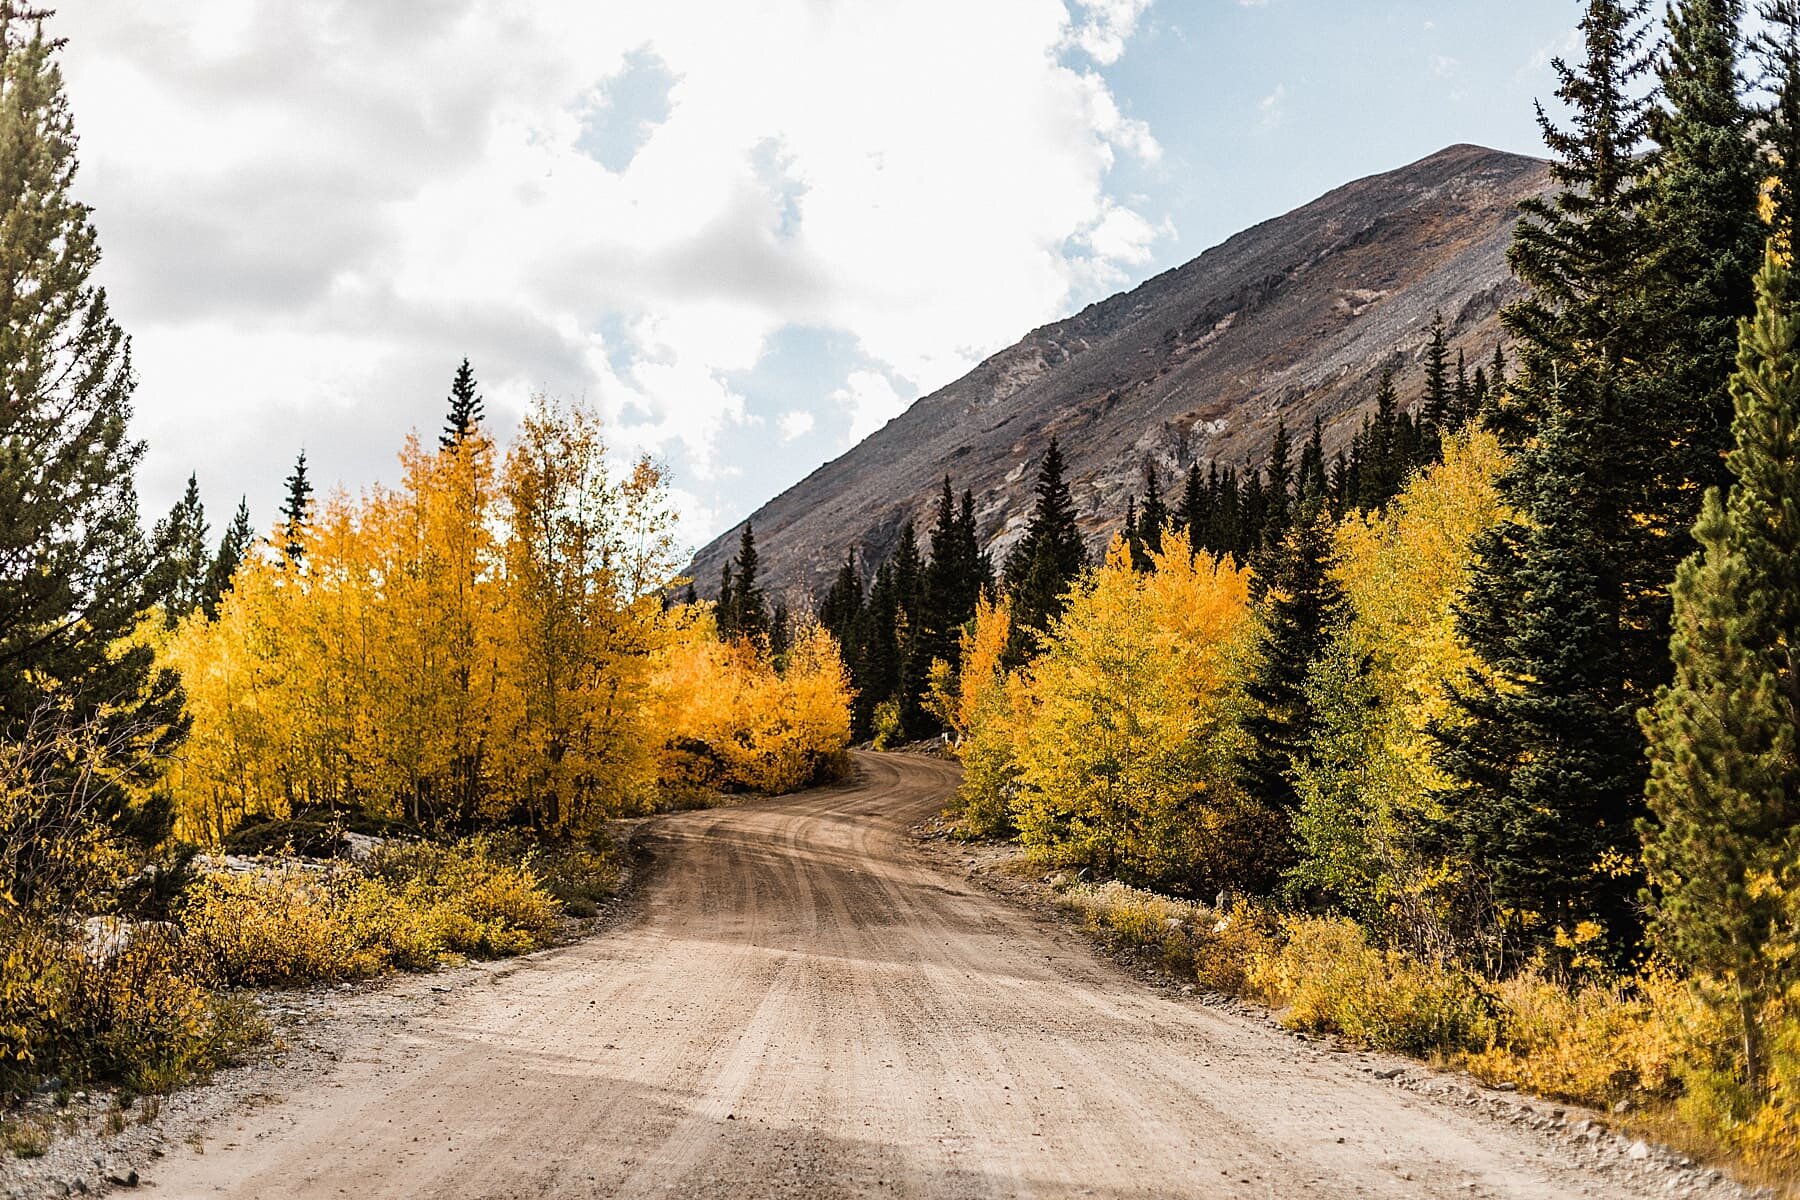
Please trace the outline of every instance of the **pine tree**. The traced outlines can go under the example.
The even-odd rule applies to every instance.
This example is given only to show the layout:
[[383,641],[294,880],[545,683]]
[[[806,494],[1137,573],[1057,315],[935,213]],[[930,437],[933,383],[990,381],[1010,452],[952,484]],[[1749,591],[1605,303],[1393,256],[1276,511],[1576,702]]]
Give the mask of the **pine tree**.
[[731,635],[765,641],[770,631],[770,618],[766,598],[758,583],[760,565],[752,523],[746,521],[741,532],[738,554],[735,559],[736,575],[731,594]]
[[181,619],[202,606],[207,598],[207,581],[211,560],[207,544],[208,527],[195,475],[190,474],[183,494],[170,511],[154,528],[151,540],[153,562],[146,581],[150,595],[161,608],[166,625],[172,629]]
[[1800,981],[1800,930],[1794,923],[1800,843],[1800,308],[1774,242],[1758,282],[1756,318],[1744,322],[1732,391],[1736,413],[1729,499],[1709,490],[1695,534],[1702,548],[1682,565],[1674,589],[1673,680],[1641,716],[1652,760],[1647,797],[1654,820],[1643,825],[1658,945],[1690,970],[1729,989],[1741,1029],[1747,1077],[1754,1095],[1762,1092],[1767,1075],[1762,1020],[1766,1004]]
[[1069,490],[1063,478],[1063,461],[1056,438],[1052,438],[1042,463],[1035,488],[1036,504],[1025,534],[1008,555],[1003,580],[1012,600],[1012,639],[1007,659],[1015,664],[1024,660],[1034,643],[1032,635],[1044,629],[1052,617],[1061,614],[1064,596],[1085,565],[1085,555]]
[[901,649],[898,636],[901,614],[892,559],[878,569],[858,621],[855,641],[858,649],[857,698],[853,711],[853,726],[865,736],[872,731],[874,711],[877,706],[893,698],[899,688],[901,677]]
[[1146,551],[1140,529],[1140,521],[1137,513],[1135,494],[1127,497],[1126,514],[1120,535],[1126,543],[1128,556],[1135,570],[1146,572],[1152,568],[1152,562]]
[[854,673],[855,627],[863,607],[863,590],[861,576],[857,566],[855,549],[851,548],[819,607],[819,622],[837,638],[847,663]]
[[445,427],[440,437],[440,447],[446,450],[459,445],[477,429],[484,417],[483,399],[477,392],[477,384],[469,361],[465,356],[453,378]]
[[1458,432],[1468,421],[1474,409],[1473,387],[1467,369],[1465,352],[1459,348],[1452,397],[1451,407],[1445,432]]
[[1668,676],[1669,584],[1694,547],[1691,535],[1705,488],[1724,484],[1723,459],[1729,447],[1732,406],[1727,384],[1734,367],[1739,319],[1750,316],[1765,232],[1757,210],[1763,182],[1750,111],[1740,95],[1738,63],[1742,53],[1740,0],[1680,0],[1669,8],[1667,50],[1660,72],[1665,107],[1654,113],[1651,130],[1659,148],[1645,212],[1652,246],[1646,314],[1651,323],[1655,383],[1634,402],[1623,470],[1640,485],[1628,499],[1635,545],[1624,557],[1628,673],[1644,698]]
[[1150,553],[1161,553],[1163,534],[1170,520],[1168,508],[1161,494],[1154,463],[1146,462],[1144,469],[1145,492],[1143,505],[1138,516],[1138,534],[1145,550]]
[[1296,762],[1309,752],[1316,724],[1306,685],[1345,611],[1344,593],[1332,573],[1335,564],[1333,523],[1321,502],[1304,503],[1289,533],[1271,550],[1258,588],[1262,622],[1256,664],[1245,688],[1252,707],[1244,722],[1248,740],[1240,771],[1249,794],[1278,810],[1291,813],[1298,803],[1292,778]]
[[1363,432],[1360,458],[1358,507],[1365,511],[1381,509],[1399,492],[1406,478],[1406,451],[1400,429],[1401,415],[1398,410],[1398,399],[1392,368],[1383,371],[1377,393],[1375,413]]
[[1211,464],[1211,483],[1201,474],[1198,462],[1190,464],[1185,481],[1182,500],[1175,514],[1175,524],[1187,533],[1192,547],[1200,548],[1204,546],[1211,530],[1210,501],[1217,489],[1217,463]]
[[1419,424],[1421,443],[1421,461],[1433,461],[1439,456],[1442,436],[1450,429],[1454,401],[1449,366],[1447,335],[1442,313],[1435,314],[1425,355],[1424,395],[1421,403]]
[[[102,795],[92,796],[121,830],[136,820],[111,778],[143,781],[184,732],[179,682],[156,667],[150,647],[127,639],[149,606],[145,585],[150,560],[139,525],[134,473],[143,448],[128,433],[133,380],[128,339],[112,318],[105,293],[94,280],[101,253],[89,210],[69,192],[77,169],[76,138],[55,55],[59,44],[45,35],[41,15],[0,3],[0,515],[0,736],[17,737],[27,725],[50,718],[87,731],[110,752]],[[15,831],[0,829],[0,842],[13,840]]]
[[1310,438],[1302,453],[1295,485],[1296,500],[1321,499],[1328,495],[1329,483],[1323,447],[1322,418],[1315,414]]
[[207,571],[201,608],[208,620],[216,619],[220,602],[230,590],[238,569],[255,544],[255,536],[246,499],[241,497],[231,522],[227,527]]
[[1522,356],[1522,373],[1505,391],[1493,420],[1514,454],[1501,491],[1522,519],[1503,522],[1478,544],[1472,581],[1459,609],[1459,631],[1486,666],[1453,691],[1457,716],[1440,726],[1440,764],[1453,783],[1443,796],[1448,841],[1484,876],[1496,901],[1523,934],[1521,950],[1596,920],[1622,948],[1635,938],[1634,882],[1628,869],[1643,790],[1642,742],[1633,716],[1640,699],[1627,672],[1624,581],[1632,551],[1625,455],[1634,405],[1646,393],[1643,282],[1653,247],[1643,213],[1648,165],[1641,152],[1648,112],[1637,83],[1648,68],[1643,1],[1589,0],[1582,26],[1587,57],[1577,68],[1558,61],[1559,93],[1574,113],[1569,132],[1540,115],[1558,194],[1528,201],[1508,258],[1531,292],[1502,317]]
[[283,552],[288,565],[298,565],[303,561],[305,550],[305,538],[311,523],[312,498],[313,489],[308,476],[306,454],[303,448],[298,454],[294,470],[285,481],[287,494],[280,511],[282,522]]
[[960,664],[960,630],[974,615],[982,584],[982,566],[974,530],[973,495],[965,491],[960,509],[956,502],[950,479],[946,475],[929,539],[930,560],[926,568],[921,605],[921,650],[928,668],[931,661],[941,659],[955,666]]

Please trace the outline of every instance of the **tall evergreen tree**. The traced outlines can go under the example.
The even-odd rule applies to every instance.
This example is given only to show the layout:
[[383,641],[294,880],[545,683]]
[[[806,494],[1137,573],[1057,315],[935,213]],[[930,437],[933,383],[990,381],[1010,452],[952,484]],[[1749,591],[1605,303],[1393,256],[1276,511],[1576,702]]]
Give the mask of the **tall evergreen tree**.
[[1552,932],[1596,919],[1621,946],[1634,939],[1633,824],[1642,807],[1643,759],[1634,713],[1641,699],[1629,677],[1624,585],[1633,551],[1625,454],[1635,407],[1648,391],[1645,281],[1653,248],[1643,212],[1648,164],[1642,150],[1648,112],[1639,84],[1648,68],[1645,1],[1589,0],[1581,26],[1587,55],[1577,67],[1558,60],[1559,93],[1574,114],[1569,131],[1540,116],[1559,191],[1550,198],[1526,200],[1509,259],[1531,292],[1503,315],[1521,357],[1521,373],[1506,390],[1493,419],[1514,455],[1501,490],[1521,519],[1503,522],[1478,543],[1472,583],[1459,608],[1459,630],[1487,667],[1453,691],[1458,716],[1440,727],[1440,764],[1454,782],[1443,797],[1449,840],[1485,877],[1499,906],[1527,936],[1518,945],[1549,944]]
[[313,488],[308,475],[306,453],[303,448],[298,454],[293,472],[285,479],[286,497],[280,510],[284,557],[291,566],[302,562],[305,550],[305,537],[311,523],[312,500]]
[[1674,589],[1673,678],[1642,717],[1651,759],[1644,849],[1657,905],[1653,929],[1660,947],[1701,978],[1725,986],[1737,1010],[1747,1075],[1753,1094],[1762,1093],[1767,1075],[1762,1020],[1768,1003],[1800,981],[1800,879],[1793,874],[1800,859],[1800,306],[1791,292],[1791,276],[1772,248],[1758,283],[1759,303],[1754,321],[1745,321],[1732,388],[1736,412],[1729,501],[1709,490],[1696,533],[1702,549],[1682,565]]
[[736,575],[731,596],[731,630],[733,635],[762,640],[767,638],[770,630],[770,615],[765,595],[759,584],[760,563],[752,524],[746,521],[741,532],[738,554],[735,559]]
[[465,356],[453,378],[445,427],[440,437],[440,448],[447,449],[459,445],[476,430],[485,415],[483,400],[477,391],[477,384],[469,361]]
[[1032,635],[1046,627],[1050,619],[1062,613],[1063,598],[1085,565],[1085,554],[1075,516],[1072,498],[1063,476],[1064,463],[1057,441],[1053,436],[1041,465],[1035,488],[1036,504],[1025,534],[1008,555],[1004,572],[1004,583],[1012,600],[1013,630],[1008,657],[1014,664],[1026,658],[1032,645]]
[[819,607],[819,622],[837,638],[847,663],[854,670],[855,625],[863,607],[863,591],[861,575],[857,565],[855,551],[853,547],[847,554]]
[[1752,130],[1753,115],[1741,96],[1739,62],[1743,53],[1741,0],[1678,0],[1669,8],[1667,50],[1659,69],[1664,106],[1654,112],[1651,131],[1659,146],[1646,212],[1653,252],[1645,309],[1652,324],[1652,365],[1658,386],[1644,390],[1622,432],[1633,435],[1622,469],[1637,485],[1628,526],[1638,544],[1623,558],[1628,673],[1645,698],[1668,673],[1669,586],[1677,567],[1695,549],[1691,534],[1705,488],[1724,484],[1723,460],[1730,443],[1732,407],[1728,384],[1734,365],[1739,320],[1749,316],[1766,231],[1757,212],[1764,177]]
[[255,536],[246,499],[241,497],[236,510],[207,569],[202,607],[205,616],[210,620],[216,618],[219,603],[230,590],[237,571],[255,543]]
[[1163,534],[1170,520],[1170,515],[1165,501],[1162,497],[1154,463],[1146,462],[1144,469],[1145,494],[1143,504],[1139,513],[1138,525],[1139,537],[1146,551],[1152,553],[1161,553]]
[[[128,434],[133,378],[128,340],[110,313],[106,295],[94,280],[101,252],[89,211],[69,191],[77,170],[76,137],[55,55],[59,44],[45,35],[42,18],[10,2],[0,6],[0,735],[12,737],[56,708],[61,719],[89,729],[112,753],[109,769],[142,779],[184,733],[179,685],[173,674],[156,668],[150,647],[127,639],[148,607],[145,582],[149,560],[140,525],[133,473],[143,448]],[[127,822],[126,795],[109,787],[99,799],[117,821]],[[25,839],[24,831],[0,830],[0,840]]]
[[1449,430],[1454,403],[1453,385],[1450,371],[1447,335],[1442,312],[1435,314],[1425,355],[1424,395],[1421,403],[1419,424],[1425,459],[1435,459],[1442,436]]
[[1400,416],[1393,372],[1390,367],[1383,372],[1377,392],[1375,413],[1363,432],[1358,474],[1359,488],[1358,507],[1366,511],[1378,509],[1399,493],[1406,476],[1405,450],[1400,432]]
[[875,708],[895,696],[901,681],[901,649],[898,632],[901,622],[901,610],[892,559],[878,569],[859,618],[855,641],[858,649],[857,681],[858,693],[853,710],[853,726],[865,736],[872,731]]
[[1295,484],[1295,495],[1297,500],[1324,498],[1328,494],[1329,482],[1323,446],[1322,418],[1315,413],[1310,438],[1302,452]]
[[183,494],[170,511],[154,528],[151,541],[153,561],[147,580],[150,595],[161,608],[166,624],[172,629],[183,617],[203,606],[207,597],[207,580],[212,558],[207,543],[208,527],[195,475],[190,474]]
[[1245,687],[1252,707],[1244,722],[1249,741],[1240,768],[1247,791],[1266,804],[1289,814],[1298,806],[1293,771],[1313,742],[1317,723],[1306,685],[1345,611],[1345,597],[1334,575],[1334,526],[1324,505],[1316,499],[1302,504],[1291,529],[1269,554],[1259,589],[1262,624],[1255,667]]
[[1182,498],[1175,514],[1175,524],[1187,533],[1192,547],[1201,547],[1210,532],[1210,500],[1217,490],[1217,463],[1210,464],[1211,483],[1202,475],[1197,461],[1190,465],[1185,481]]

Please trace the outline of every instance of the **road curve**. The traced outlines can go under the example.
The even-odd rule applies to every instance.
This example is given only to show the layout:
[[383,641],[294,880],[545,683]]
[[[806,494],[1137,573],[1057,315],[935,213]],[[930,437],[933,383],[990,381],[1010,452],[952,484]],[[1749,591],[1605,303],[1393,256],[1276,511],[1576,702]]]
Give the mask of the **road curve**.
[[1266,1027],[1142,986],[1070,934],[934,868],[909,841],[906,827],[942,803],[955,767],[927,758],[860,754],[857,785],[658,820],[646,838],[659,863],[627,924],[527,963],[495,986],[459,988],[432,1011],[364,1039],[327,1077],[236,1119],[229,1145],[174,1150],[148,1174],[158,1196],[523,1198],[618,1196],[1040,1196],[1253,1198],[1474,1196],[1531,1199],[1638,1195],[1629,1181],[1586,1173],[1552,1140],[1377,1081],[1351,1063]]

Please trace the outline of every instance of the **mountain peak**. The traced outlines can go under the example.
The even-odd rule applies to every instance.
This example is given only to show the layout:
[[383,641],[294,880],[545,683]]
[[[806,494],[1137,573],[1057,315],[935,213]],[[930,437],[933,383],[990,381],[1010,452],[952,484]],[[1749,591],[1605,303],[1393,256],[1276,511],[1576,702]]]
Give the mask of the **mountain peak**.
[[[1439,311],[1471,368],[1490,359],[1500,336],[1498,312],[1518,291],[1504,262],[1519,202],[1549,187],[1544,160],[1460,143],[1406,166],[1345,184],[1308,204],[1243,231],[1185,264],[1031,333],[947,386],[922,398],[892,422],[753,513],[765,578],[773,588],[816,595],[854,544],[871,567],[891,553],[905,520],[927,521],[945,473],[974,492],[982,542],[999,555],[1015,540],[1028,513],[1033,467],[1053,434],[1060,437],[1082,526],[1097,547],[1118,527],[1128,493],[1141,490],[1145,465],[1156,468],[1169,495],[1192,463],[1239,466],[1260,461],[1280,419],[1296,431],[1322,419],[1328,454],[1349,441],[1385,367],[1397,367],[1403,398],[1416,393],[1419,353]],[[739,533],[736,527],[700,551],[689,571],[703,584],[715,580]]]

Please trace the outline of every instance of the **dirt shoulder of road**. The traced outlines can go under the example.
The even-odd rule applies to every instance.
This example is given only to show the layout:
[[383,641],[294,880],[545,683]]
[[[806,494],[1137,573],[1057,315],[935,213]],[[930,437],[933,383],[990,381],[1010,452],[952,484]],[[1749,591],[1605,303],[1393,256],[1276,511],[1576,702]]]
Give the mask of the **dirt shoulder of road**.
[[1047,926],[1080,933],[1122,972],[1141,984],[1266,1028],[1304,1048],[1343,1056],[1371,1078],[1423,1099],[1468,1110],[1497,1125],[1534,1129],[1562,1143],[1572,1164],[1609,1172],[1625,1169],[1666,1186],[1670,1194],[1776,1200],[1779,1192],[1740,1184],[1723,1169],[1653,1141],[1633,1127],[1629,1119],[1488,1084],[1465,1072],[1390,1053],[1363,1050],[1334,1037],[1291,1030],[1281,1023],[1280,1014],[1262,1004],[1197,988],[1192,978],[1169,971],[1150,950],[1116,945],[1088,928],[1060,902],[1053,872],[1045,872],[1016,842],[957,840],[944,817],[932,817],[911,827],[915,847],[940,870],[963,877],[992,894],[1028,911]]
[[655,817],[615,822],[612,832],[623,851],[620,885],[592,918],[566,918],[556,945],[521,956],[443,966],[426,972],[391,973],[362,981],[257,991],[257,1006],[270,1027],[270,1038],[244,1062],[163,1096],[140,1097],[122,1109],[112,1091],[76,1092],[59,1108],[47,1097],[37,1097],[13,1117],[32,1122],[52,1135],[42,1154],[22,1158],[0,1152],[0,1200],[39,1200],[136,1188],[157,1162],[176,1149],[204,1153],[210,1130],[227,1126],[226,1118],[279,1102],[284,1096],[319,1085],[358,1047],[420,1019],[470,989],[492,987],[563,946],[602,934],[635,914],[643,886],[659,865],[640,845],[639,834]]

